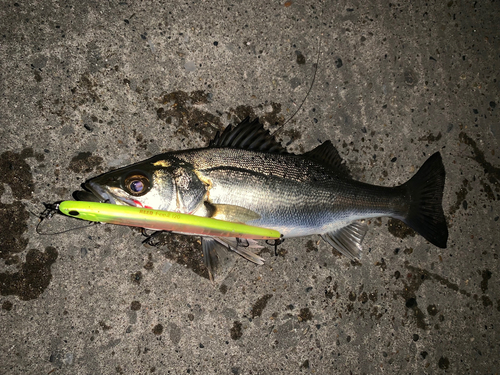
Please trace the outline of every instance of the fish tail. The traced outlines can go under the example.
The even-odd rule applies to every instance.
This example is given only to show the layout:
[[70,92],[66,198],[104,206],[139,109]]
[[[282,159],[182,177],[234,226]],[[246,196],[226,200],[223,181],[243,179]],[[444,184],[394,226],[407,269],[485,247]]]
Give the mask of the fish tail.
[[441,248],[447,248],[448,230],[442,206],[442,201],[445,179],[445,170],[440,153],[436,152],[427,160],[413,177],[402,186],[406,188],[410,195],[411,199],[409,209],[404,217],[401,218],[402,221],[421,235],[427,240],[433,244]]

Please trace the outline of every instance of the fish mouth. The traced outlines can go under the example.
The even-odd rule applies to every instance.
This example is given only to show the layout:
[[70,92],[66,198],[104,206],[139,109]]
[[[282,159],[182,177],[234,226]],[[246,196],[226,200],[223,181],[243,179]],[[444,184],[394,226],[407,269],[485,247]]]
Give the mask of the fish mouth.
[[79,201],[87,201],[103,203],[120,204],[124,204],[111,194],[105,189],[101,187],[97,184],[91,181],[87,181],[87,182],[81,185],[84,190],[80,190],[76,191],[72,194],[75,199]]
[[79,201],[87,201],[103,203],[109,203],[116,204],[116,199],[110,195],[107,191],[96,184],[91,182],[86,182],[80,186],[84,189],[76,191],[72,194],[75,199]]
[[99,185],[91,181],[89,181],[84,184],[84,188],[88,191],[92,193],[97,197],[101,199],[101,202],[115,204],[117,204],[116,199],[105,189],[104,189]]
[[110,187],[104,188],[100,185],[92,181],[88,181],[82,185],[85,191],[78,191],[72,194],[78,200],[93,201],[97,202],[114,204],[119,205],[138,206],[138,202],[131,199],[123,193],[122,189]]

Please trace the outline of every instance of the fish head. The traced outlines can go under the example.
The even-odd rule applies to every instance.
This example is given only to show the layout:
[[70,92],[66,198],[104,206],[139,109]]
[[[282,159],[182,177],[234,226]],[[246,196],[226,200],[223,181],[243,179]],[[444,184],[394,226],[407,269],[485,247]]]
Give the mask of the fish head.
[[151,159],[133,165],[108,172],[88,180],[83,184],[84,188],[94,194],[100,200],[112,204],[151,208],[155,209],[172,211],[176,209],[176,191],[174,178],[174,174],[169,165]]

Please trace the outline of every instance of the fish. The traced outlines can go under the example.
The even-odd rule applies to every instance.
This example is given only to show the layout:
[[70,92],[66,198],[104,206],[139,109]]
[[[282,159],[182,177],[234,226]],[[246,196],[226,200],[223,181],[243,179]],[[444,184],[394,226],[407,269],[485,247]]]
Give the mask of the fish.
[[[447,248],[448,230],[442,206],[445,177],[445,169],[439,151],[430,156],[412,178],[398,186],[390,187],[374,185],[355,180],[331,141],[326,141],[312,150],[299,155],[288,152],[258,120],[246,118],[236,126],[229,125],[222,133],[218,132],[208,147],[163,153],[143,161],[111,171],[85,181],[83,196],[90,194],[102,202],[171,211],[213,218],[277,230],[284,239],[318,234],[335,249],[353,261],[361,259],[363,240],[368,229],[367,219],[387,216],[400,220],[438,248]],[[224,246],[257,264],[263,264],[263,259],[255,254],[256,241],[243,243],[238,239],[224,240],[212,237],[202,237],[203,256],[208,267],[213,268],[220,256],[217,248]]]

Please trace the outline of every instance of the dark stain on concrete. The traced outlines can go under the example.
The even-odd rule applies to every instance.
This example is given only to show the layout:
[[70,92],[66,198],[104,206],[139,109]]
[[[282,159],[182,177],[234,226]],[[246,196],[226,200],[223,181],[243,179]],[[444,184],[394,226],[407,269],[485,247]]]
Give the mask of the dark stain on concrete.
[[[17,200],[10,204],[6,204],[0,203],[0,226],[2,229],[2,234],[0,237],[0,259],[4,259],[6,265],[18,264],[20,261],[18,253],[24,251],[28,243],[28,239],[23,237],[23,234],[28,230],[27,222],[29,214],[24,205],[24,204]],[[3,184],[0,189],[0,191],[3,187]]]
[[308,240],[308,242],[306,244],[306,251],[307,253],[315,251],[316,251],[317,253],[318,249],[316,246],[314,241],[310,240]]
[[415,298],[413,301],[414,303],[410,306],[408,306],[408,301],[406,306],[414,311],[414,315],[417,325],[417,327],[421,329],[425,329],[427,328],[427,324],[425,322],[425,316],[423,312],[418,306],[418,305]]
[[221,284],[220,288],[219,286],[219,290],[222,294],[226,294],[228,290],[228,289],[227,285],[223,284]]
[[446,357],[441,357],[438,362],[438,364],[439,368],[445,370],[449,368],[450,364],[449,359]]
[[7,311],[11,311],[13,307],[13,306],[12,302],[8,301],[4,301],[2,304],[2,309]]
[[486,160],[484,153],[480,150],[475,141],[465,133],[461,132],[459,136],[460,141],[470,146],[473,150],[474,154],[472,158],[479,164],[484,168],[484,172],[490,178],[488,178],[491,183],[498,184],[500,181],[500,168],[494,166]]
[[[271,111],[264,114],[259,118],[260,122],[269,126],[271,134],[273,133],[272,127],[274,127],[283,125],[285,120],[281,114],[280,116],[281,108],[281,104],[272,102],[266,105],[270,105],[272,109]],[[255,112],[254,108],[250,106],[246,105],[240,105],[235,108],[231,108],[229,112],[232,116],[235,125],[247,117],[253,119],[258,117]],[[264,109],[264,104],[259,104],[257,107],[258,109],[262,110]]]
[[100,156],[91,155],[93,154],[90,152],[80,152],[70,160],[69,169],[78,174],[93,172],[95,168],[100,166],[103,160]]
[[[0,295],[16,295],[22,300],[29,300],[37,298],[48,286],[52,278],[51,267],[57,258],[58,252],[54,247],[47,247],[44,252],[31,248],[26,255],[26,262],[21,264],[19,254],[25,250],[29,240],[22,237],[28,228],[27,223],[29,215],[20,199],[31,199],[34,186],[31,170],[25,159],[29,157],[34,157],[39,161],[43,160],[43,155],[36,154],[32,148],[27,148],[18,153],[8,151],[1,154],[0,161],[0,172],[4,178],[4,182],[11,188],[13,202],[9,204],[0,203],[0,224],[2,231],[0,238],[0,258],[4,260],[5,265],[17,265],[18,271],[13,273],[9,272],[0,273]],[[2,183],[0,189],[0,196],[4,194],[5,189]]]
[[[162,104],[156,110],[158,118],[168,124],[176,124],[178,134],[186,138],[192,137],[193,133],[200,134],[206,142],[214,138],[217,131],[223,130],[223,126],[219,116],[212,114],[195,106],[209,103],[211,94],[200,90],[189,93],[182,91],[177,91],[169,93],[161,93],[159,102]],[[281,104],[271,102],[271,112],[266,112],[259,120],[272,126],[282,125],[284,121],[283,117],[278,114],[281,112]],[[228,115],[233,120],[235,125],[246,117],[257,118],[254,108],[250,106],[241,105],[230,109]],[[257,107],[262,110],[265,106],[261,104]]]
[[[472,148],[473,152],[472,159],[474,160],[483,168],[485,176],[491,185],[489,189],[485,189],[486,194],[490,200],[495,199],[493,191],[497,193],[496,200],[500,199],[500,168],[493,165],[487,161],[483,151],[481,151],[477,145],[476,141],[470,137],[464,132],[459,133],[459,140],[463,143],[468,145]],[[486,183],[482,181],[483,187],[484,187]]]
[[387,267],[387,263],[386,263],[384,258],[381,258],[381,260],[376,262],[375,265],[375,266],[379,266],[382,271],[386,271]]
[[352,290],[349,294],[348,299],[353,302],[354,301],[356,301],[357,296],[355,292],[353,291]]
[[455,203],[451,206],[450,211],[449,211],[451,215],[455,214],[458,209],[462,206],[463,208],[463,203],[468,193],[472,188],[469,183],[470,182],[466,179],[462,180],[462,185],[458,192],[455,192],[456,196],[456,198]]
[[[418,302],[416,297],[417,292],[424,281],[433,279],[448,288],[468,297],[471,297],[471,293],[467,292],[466,290],[460,289],[458,285],[453,283],[441,276],[419,268],[409,265],[409,262],[405,262],[405,268],[411,272],[407,274],[406,281],[402,278],[401,279],[405,287],[398,294],[402,296],[405,302],[407,308],[413,311],[413,314],[417,327],[421,329],[425,329],[429,327],[425,320],[425,315],[418,305]],[[429,305],[427,308],[427,312],[432,316],[436,315],[438,311],[434,305]]]
[[480,183],[481,184],[483,188],[482,190],[490,201],[493,201],[497,199],[490,185],[485,182],[486,181],[481,180]]
[[190,137],[192,132],[199,133],[207,142],[213,138],[218,130],[221,130],[222,125],[219,117],[193,106],[208,103],[210,95],[204,91],[200,90],[189,93],[182,91],[177,91],[169,93],[162,93],[160,101],[162,106],[157,108],[156,112],[159,119],[164,121],[168,124],[172,124],[175,118],[178,127],[176,131],[186,137]]
[[29,300],[37,298],[48,286],[52,278],[51,269],[52,265],[58,257],[58,253],[56,249],[48,246],[43,253],[35,249],[30,249],[26,256],[26,262],[21,265],[19,271],[14,273],[0,273],[0,295],[18,295],[21,300]]
[[161,335],[163,332],[163,326],[162,324],[158,324],[153,327],[152,332],[156,335]]
[[[20,153],[15,153],[11,151],[4,152],[0,156],[0,172],[3,177],[3,182],[7,183],[11,188],[14,199],[27,199],[31,198],[32,192],[34,185],[30,168],[25,159],[29,157],[34,157],[35,155],[32,148],[26,148]],[[0,197],[4,192],[4,188],[2,183],[0,186]]]
[[171,261],[185,266],[198,275],[203,277],[209,279],[208,271],[204,264],[202,253],[201,243],[198,237],[167,233],[168,232],[163,232],[155,236],[155,246],[160,246],[159,249],[166,258]]
[[[285,119],[281,113],[280,115],[282,106],[278,103],[272,102],[270,104],[272,108],[272,111],[266,113],[260,118],[263,122],[267,123],[271,126],[281,126],[285,123]],[[260,108],[263,105],[259,105]]]
[[287,146],[294,142],[298,140],[302,137],[302,133],[299,131],[295,129],[287,129],[282,132],[282,134],[290,138],[286,145]]
[[247,117],[249,117],[252,119],[258,117],[256,116],[254,108],[248,105],[240,105],[235,108],[230,108],[229,111],[232,121],[234,121],[234,125],[238,123]]
[[425,279],[412,275],[409,278],[408,282],[403,281],[405,287],[403,289],[400,294],[405,301],[405,306],[409,309],[413,311],[413,316],[416,324],[418,328],[422,329],[426,329],[427,325],[424,314],[418,305],[416,297],[416,293]]
[[89,102],[93,103],[102,101],[101,100],[96,90],[97,84],[94,80],[90,72],[85,72],[80,76],[80,80],[77,82],[77,86],[72,88],[71,91],[74,96],[73,99],[74,102],[72,106],[74,109]]
[[427,306],[427,311],[430,316],[435,316],[439,311],[436,306],[437,305],[432,304]]
[[414,87],[418,82],[418,77],[416,73],[411,69],[406,69],[403,74],[404,78],[404,82],[406,85],[410,87]]
[[35,70],[33,71],[34,75],[34,78],[36,82],[41,82],[43,79],[39,71]]
[[433,135],[432,133],[429,133],[427,136],[419,138],[418,140],[420,141],[424,141],[430,143],[432,143],[438,141],[442,138],[442,135],[440,131],[437,135]]
[[309,360],[306,360],[301,364],[300,369],[304,368],[302,369],[309,369],[310,367],[310,365]]
[[153,258],[151,253],[149,253],[148,256],[148,260],[144,266],[142,267],[148,271],[149,271],[153,270],[154,266]]
[[493,303],[489,297],[485,295],[484,295],[481,297],[483,305],[485,307],[493,306]]
[[269,300],[274,295],[270,294],[266,294],[257,300],[254,304],[251,311],[252,318],[259,317],[261,316],[263,311],[267,305],[267,304]]
[[99,326],[105,331],[107,331],[111,329],[113,327],[107,324],[103,321],[99,321]]
[[143,276],[141,271],[138,271],[130,275],[130,279],[132,283],[139,285],[140,285]]
[[138,301],[132,301],[130,308],[133,311],[137,311],[141,309],[141,303]]
[[429,280],[431,279],[438,282],[442,285],[448,288],[468,297],[471,297],[471,293],[463,289],[460,289],[458,285],[451,282],[445,278],[439,275],[420,268],[409,265],[408,261],[405,262],[405,267],[422,281],[418,283],[418,288],[425,280]]
[[401,221],[396,219],[390,218],[388,221],[388,231],[394,236],[403,239],[407,237],[408,236],[414,237],[416,234],[416,232]]
[[366,292],[362,292],[359,297],[358,300],[360,302],[364,304],[367,302],[368,302],[368,294]]
[[313,318],[313,314],[311,312],[309,308],[302,308],[298,316],[298,320],[301,322],[305,322],[310,320]]
[[487,269],[482,271],[482,280],[480,284],[481,289],[484,294],[488,289],[488,282],[492,275],[492,272]]
[[306,63],[306,59],[304,55],[299,51],[297,51],[299,50],[295,51],[296,56],[296,60],[297,64],[302,65],[304,65]]
[[238,321],[234,321],[233,326],[230,330],[230,335],[233,340],[237,340],[241,338],[243,334],[242,329],[242,323]]

